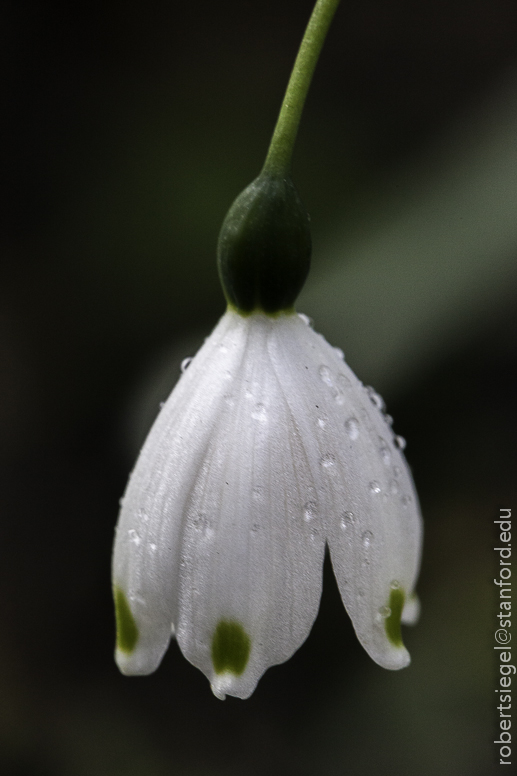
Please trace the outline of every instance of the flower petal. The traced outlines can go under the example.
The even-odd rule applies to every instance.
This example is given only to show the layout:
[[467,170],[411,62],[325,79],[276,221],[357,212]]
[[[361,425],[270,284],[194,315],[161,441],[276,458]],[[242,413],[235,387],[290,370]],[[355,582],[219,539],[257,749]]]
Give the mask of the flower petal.
[[287,337],[279,328],[274,343],[276,353],[274,357],[292,412],[296,417],[309,457],[320,461],[318,483],[332,562],[342,598],[360,641],[373,659],[386,668],[396,669],[408,664],[409,656],[400,638],[400,620],[404,610],[404,621],[410,620],[416,613],[407,602],[412,596],[420,560],[422,528],[418,502],[411,475],[401,451],[402,441],[394,436],[380,397],[371,389],[364,388],[344,361],[342,353],[331,346],[300,319],[285,318],[284,325],[298,332]]
[[117,614],[118,636],[116,658],[121,670],[128,674],[146,674],[155,670],[167,648],[177,613],[178,576],[183,514],[198,471],[202,466],[212,432],[217,410],[240,366],[245,344],[244,333],[231,317],[225,315],[184,373],[157,418],[142,449],[124,495],[116,535],[113,562],[113,579]]
[[287,660],[308,636],[319,605],[325,536],[317,512],[314,468],[305,451],[300,432],[278,382],[268,354],[268,343],[279,322],[260,314],[238,319],[247,336],[246,353],[238,376],[233,380],[232,401],[217,408],[217,421],[186,506],[181,557],[178,642],[185,656],[207,675],[218,698],[229,694],[244,698],[251,695],[261,675],[270,666]]

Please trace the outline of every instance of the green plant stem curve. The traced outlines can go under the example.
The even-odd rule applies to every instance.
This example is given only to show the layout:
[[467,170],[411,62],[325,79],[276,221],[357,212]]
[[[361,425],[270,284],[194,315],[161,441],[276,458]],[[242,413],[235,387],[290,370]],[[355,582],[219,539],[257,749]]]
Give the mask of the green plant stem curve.
[[330,25],[339,4],[340,0],[317,0],[306,29],[296,58],[270,145],[264,166],[263,171],[270,174],[283,175],[290,174],[293,149],[305,101],[315,68]]

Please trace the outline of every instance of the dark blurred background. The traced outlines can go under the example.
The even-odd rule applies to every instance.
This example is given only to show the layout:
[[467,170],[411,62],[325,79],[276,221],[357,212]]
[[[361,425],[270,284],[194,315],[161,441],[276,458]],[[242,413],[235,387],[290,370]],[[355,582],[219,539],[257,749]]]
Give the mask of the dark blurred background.
[[174,0],[77,2],[3,2],[0,19],[3,172],[0,241],[0,775],[5,776],[156,776],[366,774],[481,776],[496,767],[495,665],[492,648],[496,606],[493,521],[500,507],[515,507],[515,346],[517,282],[517,8],[513,0],[342,0],[309,96],[295,157],[295,180],[313,218],[314,270],[299,306],[335,345],[343,348],[353,369],[382,393],[407,445],[426,520],[426,543],[420,586],[422,622],[404,634],[414,662],[402,673],[388,673],[371,662],[356,640],[327,563],[320,615],[307,642],[287,664],[268,670],[250,701],[214,699],[204,676],[184,660],[174,642],[155,676],[136,679],[121,677],[112,659],[114,632],[110,586],[110,554],[119,498],[147,427],[178,374],[180,359],[193,354],[225,308],[214,261],[218,228],[232,200],[261,167],[296,50],[312,7],[311,0]]

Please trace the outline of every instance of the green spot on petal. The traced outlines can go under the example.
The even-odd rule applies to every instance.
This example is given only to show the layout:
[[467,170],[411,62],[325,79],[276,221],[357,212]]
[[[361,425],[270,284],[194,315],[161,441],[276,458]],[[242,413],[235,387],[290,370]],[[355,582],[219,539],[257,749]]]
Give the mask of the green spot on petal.
[[251,646],[251,640],[240,623],[233,621],[220,620],[215,630],[212,641],[212,661],[217,674],[228,672],[238,675],[242,674],[246,667],[249,657]]
[[395,647],[404,647],[401,632],[401,618],[404,605],[405,593],[400,587],[392,587],[388,606],[391,612],[385,622],[386,633],[389,640]]
[[117,648],[124,653],[130,654],[135,649],[139,636],[139,631],[124,592],[119,588],[115,586],[114,591],[115,608],[117,632]]

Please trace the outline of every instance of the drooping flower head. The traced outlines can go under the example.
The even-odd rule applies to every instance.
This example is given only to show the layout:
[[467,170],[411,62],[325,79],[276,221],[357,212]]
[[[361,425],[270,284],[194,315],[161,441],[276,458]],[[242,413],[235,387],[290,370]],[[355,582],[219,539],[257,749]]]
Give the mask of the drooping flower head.
[[[308,218],[286,170],[271,151],[262,174],[236,200],[223,224],[218,247],[219,269],[229,308],[187,369],[163,407],[141,451],[122,502],[114,549],[113,576],[118,632],[116,659],[124,674],[148,674],[157,668],[174,634],[184,655],[207,675],[216,696],[249,697],[267,667],[287,660],[306,639],[316,616],[321,595],[323,558],[327,545],[342,598],[361,643],[376,662],[390,670],[405,667],[410,659],[401,639],[401,622],[414,622],[419,612],[414,590],[420,561],[422,527],[416,492],[402,451],[405,442],[394,434],[380,396],[357,380],[339,349],[331,347],[292,306],[308,272],[310,257]],[[337,0],[319,0],[313,15],[337,6]]]

